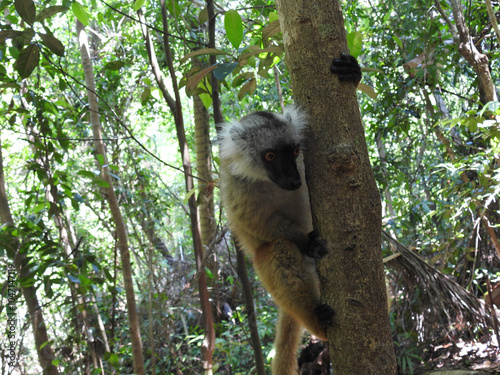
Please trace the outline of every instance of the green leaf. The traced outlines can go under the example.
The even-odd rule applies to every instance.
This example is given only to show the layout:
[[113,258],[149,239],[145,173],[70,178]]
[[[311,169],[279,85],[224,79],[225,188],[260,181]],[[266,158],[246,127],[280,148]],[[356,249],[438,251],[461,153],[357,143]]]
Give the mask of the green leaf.
[[100,165],[103,166],[105,163],[104,156],[101,154],[96,154],[96,157]]
[[199,94],[199,96],[201,100],[205,107],[205,108],[209,109],[212,103],[212,97],[210,94],[202,93],[203,94]]
[[76,1],[74,1],[71,6],[71,9],[76,18],[85,26],[89,26],[90,15],[86,8]]
[[104,68],[109,70],[116,71],[120,70],[122,67],[126,65],[125,62],[121,61],[110,61],[112,62],[108,62],[104,67]]
[[65,56],[64,55],[64,45],[56,38],[52,35],[48,34],[38,33],[41,38],[44,44],[55,54],[61,57]]
[[224,63],[220,65],[215,69],[214,70],[214,75],[219,81],[223,81],[226,77],[228,75],[238,66],[238,63],[234,62],[230,63]]
[[401,39],[395,35],[393,35],[392,38],[401,49],[403,49],[403,45]]
[[196,192],[196,188],[194,188],[190,190],[186,195],[183,201],[184,204],[188,204],[187,203],[192,195]]
[[226,35],[228,39],[235,49],[238,49],[243,39],[243,24],[240,16],[236,10],[230,10],[225,13],[224,22],[224,26],[226,31]]
[[34,22],[36,18],[36,9],[33,0],[15,0],[15,8],[17,12],[23,20],[24,21],[30,25],[32,25]]
[[229,53],[215,48],[206,48],[202,49],[196,50],[185,55],[180,61],[181,64],[193,57],[194,57],[207,54],[208,55],[214,55],[212,54],[219,55],[229,55]]
[[200,12],[198,16],[198,20],[200,25],[201,25],[205,24],[208,20],[208,11],[206,7],[204,7]]
[[95,176],[95,174],[89,171],[85,170],[81,170],[77,172],[78,175],[89,178],[93,179]]
[[246,72],[238,75],[233,79],[232,86],[233,88],[237,87],[241,85],[246,81],[254,77],[254,73],[252,72]]
[[58,13],[65,12],[70,9],[66,6],[53,6],[46,8],[41,11],[36,18],[36,21],[40,22],[41,21],[47,18],[49,18],[53,16]]
[[181,9],[177,1],[175,0],[167,0],[167,8],[169,12],[174,18],[178,17],[181,13]]
[[145,87],[141,95],[141,104],[144,106],[152,96],[151,93],[151,87],[147,86],[148,87]]
[[145,3],[145,0],[136,0],[133,5],[133,9],[136,13]]
[[39,212],[43,209],[45,208],[45,202],[43,202],[39,204],[34,207],[33,212],[33,213],[37,214]]
[[34,69],[38,66],[39,62],[40,53],[39,48],[36,44],[30,44],[22,50],[15,62],[14,67],[18,72],[21,78],[26,78],[30,76]]
[[104,188],[109,188],[110,186],[110,185],[107,181],[101,180],[97,180],[95,181],[96,185],[97,185]]
[[361,53],[362,47],[362,35],[360,31],[356,31],[349,33],[347,36],[347,41],[349,50],[351,55],[357,58]]
[[268,14],[269,20],[270,24],[271,23],[278,20],[278,16],[277,12],[271,12]]
[[[110,364],[115,365],[119,363],[119,359],[118,355],[114,354],[115,353],[111,353],[110,352],[109,357],[107,360]],[[108,354],[107,352],[106,354]]]

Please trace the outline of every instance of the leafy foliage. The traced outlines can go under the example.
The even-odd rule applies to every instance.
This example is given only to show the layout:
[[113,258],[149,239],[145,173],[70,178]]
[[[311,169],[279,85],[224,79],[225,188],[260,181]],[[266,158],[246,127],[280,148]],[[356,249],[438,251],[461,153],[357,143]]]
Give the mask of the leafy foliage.
[[[183,103],[198,93],[208,109],[212,102],[211,72],[220,82],[225,119],[238,118],[254,110],[279,110],[281,94],[288,104],[292,98],[278,18],[273,1],[253,0],[232,9],[225,3],[218,3],[216,48],[207,48],[207,11],[202,3],[183,0],[167,1],[169,33],[163,33],[159,3],[142,1],[118,3],[63,1],[62,5],[53,1],[11,0],[0,2],[0,11],[6,16],[0,20],[0,136],[9,202],[14,223],[0,227],[0,263],[8,268],[17,250],[9,246],[17,238],[30,273],[16,282],[16,286],[35,286],[42,302],[60,373],[100,372],[92,356],[102,359],[104,371],[132,372],[132,358],[115,229],[103,195],[107,184],[98,177],[104,162],[93,148],[85,86],[74,23],[78,20],[90,30],[90,43],[111,175],[128,226],[135,272],[135,286],[148,372],[198,374],[202,335],[194,260],[181,164],[173,118],[154,80],[137,13],[143,12],[164,77],[171,73],[165,67],[164,39],[168,36]],[[373,169],[384,205],[384,229],[473,294],[482,297],[487,291],[487,278],[495,285],[500,282],[500,265],[494,242],[500,220],[498,200],[499,189],[499,102],[480,103],[477,74],[460,54],[449,28],[432,1],[400,2],[392,0],[369,3],[346,2],[344,10],[349,47],[364,69],[363,85],[359,97]],[[220,373],[250,373],[253,365],[241,289],[234,270],[235,255],[228,234],[223,235],[224,217],[214,189],[221,242],[207,253],[218,259],[218,271],[210,274],[214,283],[211,299],[215,306],[229,305],[233,315],[218,314],[215,360]],[[414,328],[425,329],[425,307],[418,295],[426,292],[410,285],[393,269],[388,276],[394,299],[392,310],[393,330],[401,373],[410,373],[432,357],[433,343],[423,343]],[[499,83],[498,45],[483,3],[466,4],[467,24],[475,44],[489,60],[493,83]],[[271,351],[276,310],[253,276],[259,328],[266,357]],[[19,365],[25,373],[38,373],[36,351],[24,315],[19,314]],[[110,351],[104,354],[95,347],[107,337]],[[188,144],[195,144],[194,131],[186,120]],[[488,335],[490,327],[476,327],[475,336]],[[209,65],[209,55],[217,55],[217,65]],[[184,105],[184,119],[191,119],[191,111]],[[0,327],[6,327],[6,317],[0,313]],[[24,306],[18,293],[15,304]],[[445,3],[439,2],[446,12],[451,12]],[[96,340],[90,346],[89,331]]]

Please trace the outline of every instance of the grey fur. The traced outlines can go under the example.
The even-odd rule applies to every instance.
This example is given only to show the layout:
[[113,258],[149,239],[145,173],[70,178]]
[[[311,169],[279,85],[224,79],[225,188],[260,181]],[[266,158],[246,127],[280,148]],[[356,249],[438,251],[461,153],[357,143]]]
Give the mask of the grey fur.
[[[308,243],[307,235],[312,229],[312,223],[307,186],[304,182],[298,190],[289,191],[282,189],[269,179],[260,156],[263,150],[272,149],[278,145],[289,144],[293,147],[303,141],[305,124],[305,114],[295,107],[288,107],[282,115],[269,112],[255,112],[237,121],[223,124],[219,135],[220,157],[220,167],[222,200],[227,212],[229,226],[245,250],[255,249],[278,238],[288,239],[294,242],[303,250]],[[297,159],[297,167],[303,183],[304,181],[304,167],[302,153]]]

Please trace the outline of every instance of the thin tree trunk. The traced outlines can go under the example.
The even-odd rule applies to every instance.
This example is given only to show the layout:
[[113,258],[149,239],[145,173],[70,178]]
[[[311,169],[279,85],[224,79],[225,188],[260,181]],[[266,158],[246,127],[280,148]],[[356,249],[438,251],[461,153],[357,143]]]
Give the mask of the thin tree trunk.
[[289,69],[296,102],[309,114],[310,129],[305,154],[305,162],[314,226],[328,245],[329,253],[319,264],[322,299],[336,310],[333,326],[328,331],[330,353],[335,374],[349,375],[368,374],[392,375],[396,373],[396,362],[390,330],[381,246],[381,200],[370,165],[354,84],[350,83],[340,83],[337,77],[330,74],[329,69],[333,58],[338,58],[342,52],[348,52],[342,13],[338,1],[277,0],[277,6],[286,54],[287,65]]
[[[214,120],[215,124],[220,124],[224,122],[221,109],[221,105],[219,95],[219,83],[215,76],[213,70],[211,73],[212,99]],[[206,0],[207,7],[208,23],[209,38],[208,45],[209,48],[215,48],[215,35],[216,17],[214,9],[214,0]],[[209,60],[211,65],[215,65],[217,61],[216,55],[210,55]]]
[[211,146],[209,130],[209,122],[208,113],[203,103],[198,95],[193,95],[195,134],[196,162],[198,180],[199,200],[199,206],[201,234],[203,245],[207,248],[211,243],[215,236],[216,223],[214,215],[213,190],[213,183],[211,169]]
[[87,94],[89,102],[89,112],[93,135],[96,155],[102,155],[104,162],[102,166],[100,166],[102,179],[109,185],[104,188],[105,197],[108,202],[117,233],[118,247],[120,252],[124,285],[126,296],[128,314],[129,326],[131,337],[134,370],[135,374],[140,375],[145,374],[139,319],[135,299],[135,294],[133,286],[132,271],[126,228],[108,170],[108,164],[101,126],[91,59],[87,37],[83,26],[77,19],[76,23],[77,35],[79,42],[80,50],[87,89]]
[[470,35],[469,30],[466,24],[460,0],[449,0],[451,6],[453,17],[453,21],[450,19],[441,6],[439,0],[435,0],[436,8],[448,25],[454,41],[458,48],[459,52],[471,66],[475,71],[479,80],[479,85],[480,99],[483,105],[490,101],[494,101],[498,100],[495,87],[491,75],[489,67],[489,60],[487,55],[478,51]]
[[[55,357],[48,336],[44,318],[36,293],[36,288],[33,286],[24,286],[21,282],[21,289],[27,305],[31,321],[38,358],[41,366],[44,370],[44,374],[53,375],[58,375],[59,371],[52,363]],[[11,213],[6,190],[6,186],[3,168],[2,148],[0,139],[0,217],[2,225],[15,226]],[[14,264],[18,274],[19,280],[29,277],[29,269],[26,262],[26,254],[21,252],[19,239],[13,236],[9,246],[11,254],[14,254]]]
[[264,364],[264,361],[260,339],[256,320],[256,316],[251,285],[248,275],[244,252],[243,252],[241,248],[237,247],[237,271],[242,287],[245,300],[245,308],[246,308],[248,324],[251,336],[251,341],[255,357],[256,371],[257,375],[266,375]]
[[[166,62],[168,66],[175,97],[175,100],[169,93],[163,79],[148,30],[143,23],[142,30],[151,67],[159,88],[174,117],[185,178],[186,191],[189,192],[194,189],[194,185],[188,145],[186,139],[180,96],[171,54],[169,39],[168,37],[163,38],[166,58]],[[189,212],[194,249],[198,275],[198,287],[200,295],[200,300],[204,324],[205,336],[202,345],[202,362],[203,372],[208,375],[212,374],[213,363],[212,359],[215,346],[215,334],[212,310],[210,304],[207,285],[207,278],[203,261],[203,249],[198,221],[198,217],[195,194],[191,194],[188,200]],[[168,27],[167,12],[164,0],[161,0],[162,21],[165,35],[168,35]],[[144,17],[140,9],[138,12],[139,18],[143,21]]]

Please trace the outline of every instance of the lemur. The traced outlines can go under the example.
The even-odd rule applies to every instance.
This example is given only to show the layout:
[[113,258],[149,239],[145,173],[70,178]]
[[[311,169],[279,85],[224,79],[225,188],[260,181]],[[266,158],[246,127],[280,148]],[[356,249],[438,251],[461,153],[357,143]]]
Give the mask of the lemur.
[[[264,111],[254,112],[237,121],[222,124],[218,133],[220,153],[220,174],[222,201],[227,213],[229,227],[239,243],[252,260],[255,269],[263,285],[272,296],[279,309],[275,343],[276,354],[272,363],[272,375],[290,375],[298,373],[296,353],[304,327],[320,339],[327,340],[326,329],[332,322],[334,313],[330,305],[320,303],[319,281],[314,261],[327,253],[324,243],[313,229],[308,190],[305,181],[303,157],[301,148],[307,123],[305,113],[296,106],[290,106],[281,114]],[[361,77],[361,71],[357,62],[352,56],[344,55],[332,62],[331,72],[339,75],[340,81],[352,81],[358,84]]]

